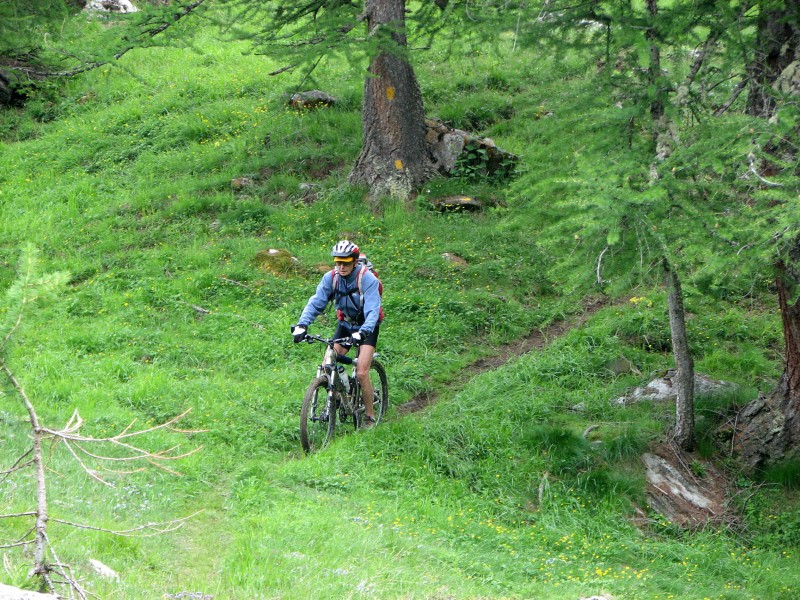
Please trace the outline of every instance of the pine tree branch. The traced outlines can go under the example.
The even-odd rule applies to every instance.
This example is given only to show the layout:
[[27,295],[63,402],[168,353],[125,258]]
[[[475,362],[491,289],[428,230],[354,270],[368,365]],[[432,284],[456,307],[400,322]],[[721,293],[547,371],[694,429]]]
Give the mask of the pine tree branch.
[[713,114],[715,116],[720,116],[730,108],[748,84],[750,80],[749,77],[743,77],[733,90],[731,96],[727,102],[715,110]]
[[0,480],[0,484],[12,473],[25,468],[34,462],[30,460],[22,464],[21,461],[31,454],[32,450],[29,449],[20,457],[17,460],[8,470],[0,471],[0,475],[4,475]]
[[[32,78],[59,78],[72,77],[106,65],[111,63],[111,60],[87,62],[80,66],[69,70],[57,71],[40,70],[36,68],[21,65],[5,67],[9,70],[20,72]],[[141,31],[141,38],[152,38],[158,35],[185,17],[193,13],[206,0],[196,0],[190,4],[183,7],[172,15],[172,19],[156,22],[152,28],[146,28]],[[130,51],[140,47],[140,44],[132,44],[114,54],[113,60],[118,60]]]

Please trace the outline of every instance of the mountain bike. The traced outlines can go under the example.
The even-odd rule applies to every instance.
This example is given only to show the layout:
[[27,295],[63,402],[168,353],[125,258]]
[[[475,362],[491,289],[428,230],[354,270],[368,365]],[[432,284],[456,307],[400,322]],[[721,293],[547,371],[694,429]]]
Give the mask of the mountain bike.
[[[351,338],[330,339],[314,335],[307,335],[305,340],[309,343],[319,342],[326,345],[323,361],[318,367],[315,378],[310,383],[305,394],[300,419],[300,436],[302,447],[306,453],[314,452],[326,446],[334,437],[337,418],[343,424],[349,424],[356,430],[361,427],[365,410],[361,386],[356,376],[356,369],[359,349],[356,345],[356,357],[352,358],[337,353],[334,344],[348,344]],[[388,384],[385,370],[381,363],[373,358],[369,373],[374,389],[373,405],[376,426],[383,418],[388,406]],[[348,376],[342,364],[352,364],[352,371]]]

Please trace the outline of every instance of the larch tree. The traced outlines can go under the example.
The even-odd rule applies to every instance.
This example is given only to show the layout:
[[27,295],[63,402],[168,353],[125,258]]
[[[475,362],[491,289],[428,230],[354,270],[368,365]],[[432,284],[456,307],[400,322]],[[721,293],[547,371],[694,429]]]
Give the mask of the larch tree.
[[[389,196],[407,200],[435,171],[425,140],[425,117],[421,91],[410,58],[406,31],[408,10],[405,0],[366,0],[362,3],[343,0],[308,0],[299,4],[280,2],[254,2],[250,0],[228,0],[230,14],[227,18],[230,32],[252,41],[256,52],[283,58],[287,65],[271,74],[303,68],[306,76],[319,66],[326,57],[339,54],[356,64],[366,59],[362,120],[363,124],[363,145],[349,177],[350,183],[368,187],[370,197]],[[434,32],[440,25],[436,17],[448,3],[438,0],[417,4],[412,13],[420,31]],[[257,30],[248,34],[243,29]]]
[[369,36],[378,38],[375,54],[371,58],[364,86],[364,96],[362,113],[363,141],[361,152],[348,179],[352,184],[366,184],[372,196],[390,196],[406,199],[432,175],[434,168],[425,143],[425,117],[421,92],[413,68],[406,55],[407,43],[405,28],[405,0],[366,0],[364,13]]
[[[746,406],[738,417],[742,424],[736,431],[736,444],[746,463],[753,469],[762,468],[786,459],[800,459],[800,237],[796,209],[797,197],[795,192],[794,198],[787,200],[781,219],[774,222],[784,226],[771,240],[777,249],[773,265],[784,340],[784,370],[776,386],[769,394],[760,397]],[[782,186],[765,178],[758,172],[768,169],[796,176],[800,170],[800,125],[797,121],[797,107],[800,102],[800,5],[795,2],[762,2],[762,10],[759,15],[757,41],[753,54],[753,61],[748,67],[750,86],[747,102],[747,112],[770,121],[783,130],[764,145],[760,168],[751,163],[751,170],[763,184]]]
[[[735,251],[719,259],[728,271],[739,269],[743,261],[751,261],[747,271],[774,269],[785,343],[785,370],[774,390],[746,407],[737,420],[736,445],[747,464],[756,469],[786,458],[800,458],[800,231],[797,220],[796,176],[800,171],[800,129],[797,108],[800,98],[800,4],[794,0],[723,0],[628,3],[605,0],[574,4],[565,0],[541,0],[519,31],[524,42],[549,44],[556,52],[567,44],[596,53],[599,76],[607,78],[630,107],[631,121],[649,122],[657,172],[654,178],[652,168],[646,204],[637,198],[633,206],[642,205],[648,219],[667,218],[657,226],[660,245],[678,252],[688,244],[727,244]],[[698,150],[668,134],[670,121],[686,130],[736,112],[758,118],[760,122],[739,130],[738,139],[729,146],[742,153],[738,156],[727,155],[709,142],[708,162]],[[727,240],[716,232],[710,235],[697,230],[696,224],[718,221],[718,198],[730,199],[723,211],[736,210],[747,223],[742,230],[732,232]],[[596,220],[619,219],[609,229],[629,227],[635,221],[630,214],[609,203],[610,209]],[[763,216],[754,222],[750,211],[753,196],[769,196]],[[689,428],[682,425],[679,409],[677,429],[679,441],[690,443]],[[721,164],[728,173],[737,173],[733,180],[725,174],[726,187],[714,182]],[[669,278],[676,265],[667,274],[667,288],[677,289]],[[663,143],[674,143],[675,158]],[[617,189],[607,189],[608,197],[617,198]],[[679,296],[673,296],[669,306],[678,306]],[[673,330],[673,345],[682,343]],[[687,231],[696,238],[691,243],[686,237]],[[647,232],[652,228],[642,227],[636,234]]]

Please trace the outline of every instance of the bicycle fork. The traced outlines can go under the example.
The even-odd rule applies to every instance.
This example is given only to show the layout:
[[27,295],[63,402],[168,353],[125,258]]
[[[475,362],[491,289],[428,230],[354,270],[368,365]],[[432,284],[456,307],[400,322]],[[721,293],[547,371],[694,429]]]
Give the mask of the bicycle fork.
[[334,401],[334,394],[333,387],[329,382],[328,390],[324,400],[324,408],[318,414],[317,410],[321,401],[318,394],[315,397],[313,401],[311,421],[316,422],[327,422],[329,419],[329,414],[336,409]]

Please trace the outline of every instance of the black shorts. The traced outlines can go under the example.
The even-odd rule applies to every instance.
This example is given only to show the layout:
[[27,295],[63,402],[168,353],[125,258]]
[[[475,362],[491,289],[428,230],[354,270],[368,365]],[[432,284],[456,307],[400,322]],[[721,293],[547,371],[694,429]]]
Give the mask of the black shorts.
[[[349,326],[343,322],[341,320],[333,335],[334,339],[348,337],[356,330],[351,330]],[[380,327],[380,323],[378,323],[372,332],[362,343],[362,345],[369,345],[367,346],[377,347],[377,343]]]

